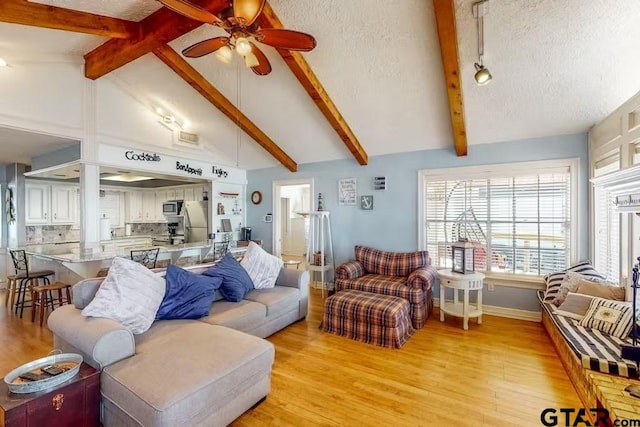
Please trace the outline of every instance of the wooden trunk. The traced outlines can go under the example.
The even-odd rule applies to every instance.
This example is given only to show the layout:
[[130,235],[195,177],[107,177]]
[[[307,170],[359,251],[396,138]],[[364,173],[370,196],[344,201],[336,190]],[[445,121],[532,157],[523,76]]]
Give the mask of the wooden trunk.
[[86,427],[99,425],[100,407],[100,372],[83,363],[78,374],[68,381],[57,387],[36,393],[22,394],[10,393],[4,381],[0,385],[0,426],[13,427],[25,427],[29,426],[48,427],[81,426]]

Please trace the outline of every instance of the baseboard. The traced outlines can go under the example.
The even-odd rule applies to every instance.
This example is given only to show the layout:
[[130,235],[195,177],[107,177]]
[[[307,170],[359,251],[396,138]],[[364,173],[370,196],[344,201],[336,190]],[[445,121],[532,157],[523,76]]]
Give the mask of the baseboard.
[[[491,315],[499,317],[511,318],[521,320],[536,322],[541,322],[541,312],[524,310],[498,306],[484,305],[483,303],[483,314]],[[439,308],[439,299],[435,297],[434,302],[434,306]]]

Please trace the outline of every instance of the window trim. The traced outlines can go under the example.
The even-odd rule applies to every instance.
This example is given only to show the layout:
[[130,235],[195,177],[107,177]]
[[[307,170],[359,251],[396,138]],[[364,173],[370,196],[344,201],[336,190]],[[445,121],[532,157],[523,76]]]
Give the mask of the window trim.
[[[424,209],[425,180],[447,180],[454,176],[458,179],[484,179],[494,177],[516,176],[564,171],[569,167],[570,181],[570,249],[569,258],[571,264],[578,262],[578,257],[580,249],[580,218],[578,214],[578,207],[580,203],[579,185],[580,163],[580,158],[565,158],[551,160],[524,162],[518,162],[503,164],[490,164],[473,166],[418,170],[418,211],[417,226],[418,230],[417,237],[419,250],[426,250],[424,244],[426,228],[426,221]],[[489,273],[497,281],[502,282],[501,286],[508,286],[508,282],[512,281],[514,285],[517,283],[522,284],[523,280],[521,275],[511,274]],[[530,287],[539,290],[538,285]],[[539,282],[539,279],[534,279],[533,282]],[[529,287],[520,285],[515,287]],[[537,278],[543,276],[531,276]]]

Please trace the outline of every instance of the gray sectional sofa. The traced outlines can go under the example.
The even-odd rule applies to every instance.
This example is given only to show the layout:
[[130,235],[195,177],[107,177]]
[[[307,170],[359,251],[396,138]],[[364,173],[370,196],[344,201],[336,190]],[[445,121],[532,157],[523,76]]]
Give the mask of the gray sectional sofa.
[[[263,339],[292,323],[305,317],[307,313],[309,274],[304,271],[282,269],[273,289],[251,290],[242,302],[230,303],[217,294],[208,317],[197,320],[176,320],[156,321],[148,331],[136,336],[111,319],[83,317],[81,311],[93,298],[103,278],[89,279],[80,282],[73,287],[73,304],[58,308],[49,316],[48,325],[54,335],[54,346],[64,352],[81,353],[86,362],[101,371],[102,419],[103,426],[165,426],[188,425],[225,426],[264,398],[269,393],[271,369],[274,361],[274,346]],[[211,266],[203,265],[188,269],[200,273]]]

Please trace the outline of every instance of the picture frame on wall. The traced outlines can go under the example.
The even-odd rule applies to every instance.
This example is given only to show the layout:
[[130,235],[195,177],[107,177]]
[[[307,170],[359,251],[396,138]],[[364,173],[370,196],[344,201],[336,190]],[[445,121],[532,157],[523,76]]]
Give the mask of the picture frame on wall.
[[221,220],[222,230],[220,231],[225,232],[230,232],[232,231],[232,227],[230,219],[223,219]]
[[373,210],[373,195],[362,195],[360,199],[360,206],[362,210]]
[[356,178],[340,179],[338,185],[338,205],[355,206],[356,204]]

